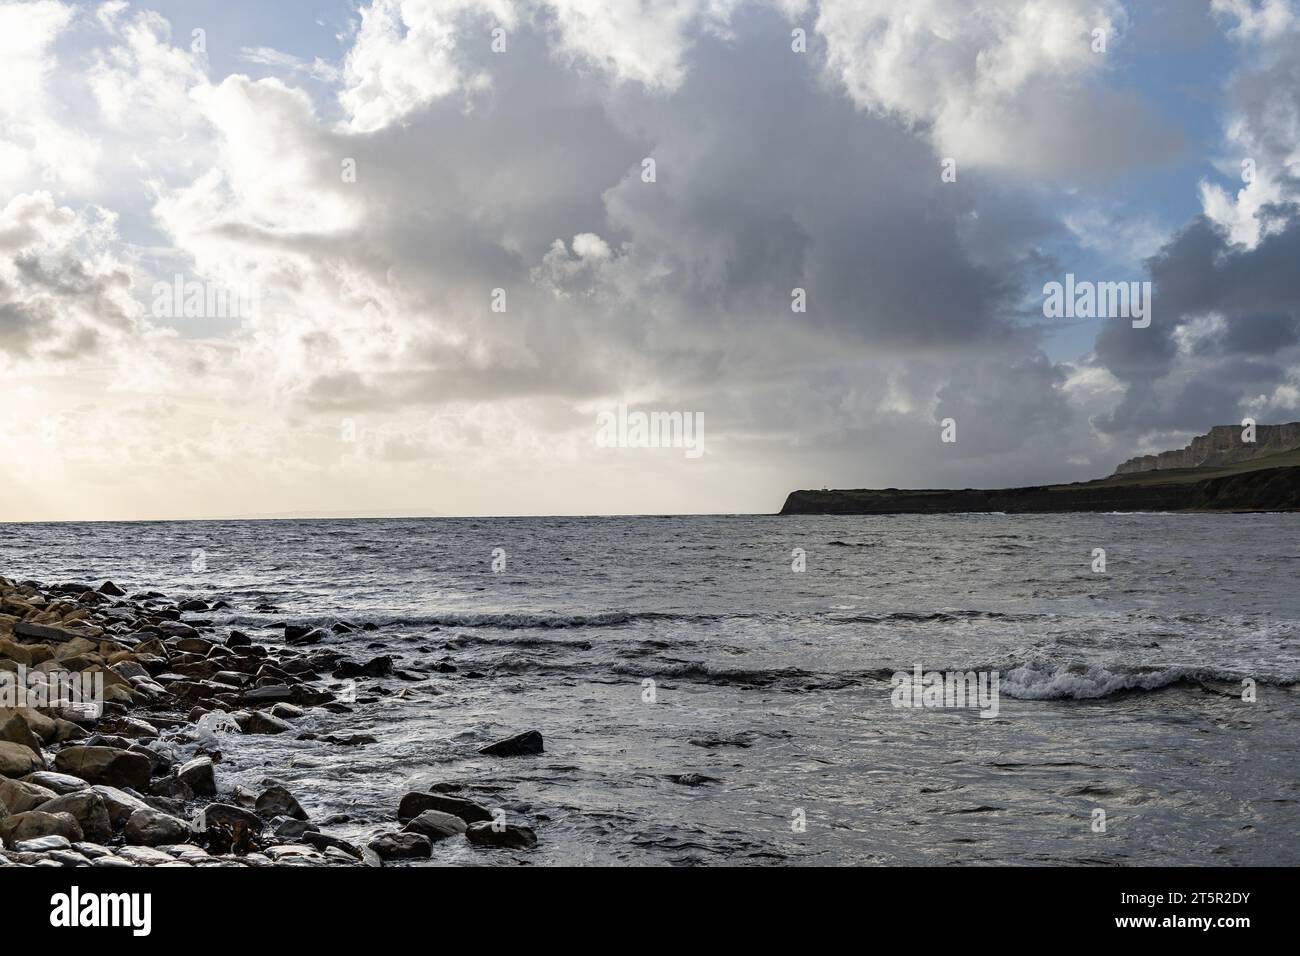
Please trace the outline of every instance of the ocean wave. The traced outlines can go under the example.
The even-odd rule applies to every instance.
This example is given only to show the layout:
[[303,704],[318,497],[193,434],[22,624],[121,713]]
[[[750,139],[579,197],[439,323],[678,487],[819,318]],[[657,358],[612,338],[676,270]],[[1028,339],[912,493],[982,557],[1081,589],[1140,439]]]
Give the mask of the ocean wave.
[[1223,683],[1241,685],[1242,680],[1251,679],[1260,685],[1287,687],[1300,683],[1300,679],[1293,677],[1263,676],[1212,668],[1188,667],[1109,667],[1101,665],[1069,664],[1053,666],[1035,663],[1000,669],[999,692],[1015,699],[1030,700],[1098,699],[1124,693],[1158,691],[1180,686],[1200,686],[1208,691],[1207,683]]

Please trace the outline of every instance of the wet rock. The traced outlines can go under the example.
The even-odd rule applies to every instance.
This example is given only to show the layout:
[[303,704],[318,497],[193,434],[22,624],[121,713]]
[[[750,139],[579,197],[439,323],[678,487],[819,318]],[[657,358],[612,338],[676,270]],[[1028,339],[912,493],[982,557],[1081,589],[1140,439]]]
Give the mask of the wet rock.
[[[133,846],[122,847],[116,850],[116,856],[127,861],[131,864],[146,866],[156,866],[175,862],[173,857],[162,851],[144,846]],[[96,861],[97,865],[103,861]]]
[[63,836],[71,842],[82,841],[83,835],[79,825],[74,817],[67,813],[45,813],[38,810],[33,810],[11,815],[0,822],[0,839],[11,848],[19,842],[54,835]]
[[98,588],[99,593],[111,596],[118,597],[125,596],[126,592],[109,579],[102,584]]
[[356,746],[377,743],[377,738],[372,735],[367,734],[353,733],[355,734],[343,735],[328,734],[318,738],[324,741],[342,746]]
[[84,840],[95,841],[105,841],[111,839],[113,830],[106,803],[100,795],[88,789],[57,797],[41,805],[36,809],[45,813],[68,813],[76,820],[82,831]]
[[494,818],[492,812],[486,808],[469,800],[435,793],[412,792],[405,795],[399,803],[398,818],[400,822],[407,823],[426,811],[433,810],[459,817],[467,824],[483,821],[490,821]]
[[278,734],[283,733],[291,729],[289,724],[269,714],[258,711],[239,711],[232,715],[242,732],[246,734]]
[[346,679],[361,677],[380,677],[387,676],[393,672],[393,662],[391,656],[378,656],[363,664],[346,660],[340,661],[333,673],[334,678]]
[[22,781],[0,777],[0,808],[10,813],[19,813],[34,809],[58,796],[56,792],[29,780]]
[[152,783],[149,791],[150,795],[166,800],[174,804],[182,804],[193,800],[196,795],[190,786],[183,780],[177,777],[165,777]]
[[141,791],[147,789],[151,773],[151,762],[148,757],[138,753],[101,746],[71,746],[59,751],[55,758],[55,770],[81,778],[93,784],[101,784],[113,787],[128,787]]
[[121,828],[135,811],[142,809],[152,809],[142,799],[117,788],[104,785],[95,785],[90,789],[102,798],[108,811],[113,828]]
[[672,782],[681,785],[691,787],[698,787],[710,783],[714,783],[721,782],[716,778],[711,777],[695,773],[685,773],[676,775],[667,775],[666,778]]
[[296,799],[286,788],[277,785],[270,787],[257,797],[255,806],[257,813],[264,818],[283,816],[299,820],[308,820],[309,816]]
[[58,835],[51,835],[14,843],[14,852],[27,853],[47,853],[52,851],[71,850],[72,843],[68,838]]
[[124,840],[130,845],[154,847],[181,842],[190,837],[193,832],[186,822],[168,814],[149,808],[134,811],[128,819],[123,831]]
[[0,717],[0,741],[7,741],[25,746],[35,754],[40,755],[42,741],[33,731],[25,714],[15,710],[9,712],[8,717]]
[[405,825],[404,831],[423,834],[434,842],[466,832],[468,824],[458,816],[436,810],[425,810]]
[[302,837],[302,842],[327,853],[331,850],[342,851],[354,859],[350,862],[354,862],[362,857],[362,850],[354,845],[343,839],[316,831],[308,831]]
[[34,772],[44,769],[44,762],[35,752],[25,745],[5,740],[0,742],[0,777],[12,778],[23,777]]
[[210,797],[217,795],[214,761],[207,757],[197,757],[182,765],[177,771],[177,778],[183,781],[188,785],[195,795]]
[[293,704],[285,702],[279,702],[270,707],[270,714],[275,717],[284,720],[292,720],[301,718],[306,713],[303,709]]
[[527,849],[536,845],[538,841],[535,833],[531,828],[513,824],[478,822],[467,827],[466,836],[469,842],[478,845],[500,848]]
[[112,855],[113,851],[104,846],[98,844],[87,842],[78,842],[73,844],[73,850],[92,860],[102,857]]
[[429,858],[432,852],[432,843],[428,837],[417,833],[384,833],[369,841],[368,847],[384,860],[416,858]]
[[244,691],[242,698],[245,704],[254,705],[273,704],[279,702],[290,702],[293,697],[293,689],[283,684],[270,684],[264,686],[252,688]]
[[252,644],[252,640],[246,633],[236,630],[232,630],[227,638],[225,645],[231,648],[247,647]]
[[481,748],[479,753],[487,755],[506,757],[541,754],[544,750],[543,745],[543,738],[540,732],[534,730],[530,730]]
[[209,605],[205,601],[198,599],[188,599],[177,604],[178,611],[187,612],[193,612],[209,610]]
[[289,636],[289,629],[286,627],[286,643],[293,645],[312,645],[320,643],[325,637],[329,636],[329,632],[321,628],[312,628],[296,637]]
[[255,834],[262,833],[263,821],[256,813],[230,804],[215,803],[207,806],[200,814],[196,822],[199,829],[208,829],[215,826],[231,829],[242,827]]
[[129,717],[117,723],[120,735],[131,738],[156,738],[160,735],[158,728],[139,718]]
[[307,833],[315,830],[315,825],[306,819],[297,819],[286,816],[272,821],[275,826],[275,833],[277,837],[289,840],[299,840]]

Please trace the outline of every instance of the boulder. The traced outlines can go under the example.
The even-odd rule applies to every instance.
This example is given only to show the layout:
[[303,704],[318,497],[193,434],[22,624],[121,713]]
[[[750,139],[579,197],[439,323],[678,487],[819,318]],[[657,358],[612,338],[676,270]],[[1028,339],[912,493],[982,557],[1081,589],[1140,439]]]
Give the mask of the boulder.
[[544,753],[542,734],[535,730],[530,730],[492,744],[480,749],[481,754],[504,757],[531,755]]
[[432,843],[428,837],[417,833],[383,833],[371,840],[368,845],[379,857],[386,860],[390,859],[429,858],[432,852]]
[[479,822],[470,825],[466,832],[467,839],[471,844],[498,848],[527,849],[536,845],[538,841],[535,832],[530,828],[518,825]]
[[149,805],[138,797],[116,788],[104,785],[96,785],[90,788],[103,799],[109,814],[112,825],[116,828],[122,827],[134,812],[141,809],[150,809]]
[[283,816],[299,820],[308,820],[309,816],[296,799],[285,787],[276,785],[270,787],[257,797],[255,806],[257,813],[264,818],[271,818]]
[[100,593],[115,597],[124,597],[126,592],[109,579],[97,588]]
[[76,861],[81,861],[81,865],[85,865],[86,860],[78,854],[71,853],[72,842],[62,835],[51,835],[15,843],[14,848],[15,852],[24,853],[48,853],[60,851],[69,851],[70,855],[59,861],[68,865],[78,865]]
[[86,781],[74,776],[48,771],[40,771],[23,778],[23,782],[33,784],[51,791],[56,795],[61,795],[85,789],[91,786]]
[[256,711],[239,711],[232,715],[242,732],[246,734],[277,734],[287,732],[291,726],[286,722],[269,714]]
[[115,787],[127,787],[141,792],[148,788],[151,772],[151,763],[149,758],[139,753],[102,746],[73,746],[64,748],[55,756],[55,769],[84,779],[93,784],[100,784]]
[[59,795],[55,792],[34,782],[14,780],[7,778],[0,778],[0,807],[11,813],[19,813],[34,809]]
[[400,822],[407,823],[426,811],[434,810],[458,817],[467,824],[483,821],[490,821],[494,818],[492,812],[484,807],[471,801],[441,794],[412,792],[405,795],[399,804],[398,817]]
[[149,808],[134,811],[128,819],[123,831],[124,840],[128,845],[154,847],[184,842],[192,835],[191,828],[186,822],[168,814]]
[[467,832],[467,825],[464,820],[451,814],[435,810],[425,810],[404,826],[404,831],[423,834],[434,842]]
[[13,847],[16,843],[53,835],[63,836],[72,842],[82,841],[83,837],[80,827],[75,818],[67,813],[44,813],[38,810],[33,810],[11,815],[0,822],[0,837],[6,846]]
[[85,839],[94,842],[102,842],[111,839],[113,831],[106,803],[103,798],[92,790],[84,790],[53,798],[37,808],[42,813],[67,813],[76,820],[81,829]]
[[13,778],[25,776],[45,768],[43,759],[27,746],[9,741],[4,740],[0,742],[0,777]]
[[231,829],[240,826],[256,834],[262,832],[263,822],[256,813],[230,804],[214,803],[202,810],[196,823],[196,828],[203,829],[219,826]]
[[37,755],[41,755],[41,741],[32,731],[24,715],[14,710],[7,718],[0,718],[0,741],[7,741],[25,746]]
[[214,762],[208,757],[196,757],[181,766],[177,771],[177,777],[189,785],[195,795],[210,797],[217,795]]

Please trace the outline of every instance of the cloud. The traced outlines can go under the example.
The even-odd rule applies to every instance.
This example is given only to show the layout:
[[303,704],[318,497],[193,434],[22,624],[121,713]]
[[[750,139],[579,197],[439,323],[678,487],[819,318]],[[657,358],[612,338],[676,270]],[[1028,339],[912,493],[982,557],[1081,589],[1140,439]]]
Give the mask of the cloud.
[[[921,0],[903,5],[884,0],[824,0],[818,7],[816,29],[827,45],[827,68],[861,109],[898,114],[928,130],[940,154],[957,159],[960,168],[994,168],[1052,177],[1092,176],[1170,161],[1180,147],[1180,133],[1132,92],[1103,87],[1109,57],[1115,56],[1128,20],[1121,3],[1111,0]],[[1094,51],[1094,30],[1105,38],[1106,52]]]

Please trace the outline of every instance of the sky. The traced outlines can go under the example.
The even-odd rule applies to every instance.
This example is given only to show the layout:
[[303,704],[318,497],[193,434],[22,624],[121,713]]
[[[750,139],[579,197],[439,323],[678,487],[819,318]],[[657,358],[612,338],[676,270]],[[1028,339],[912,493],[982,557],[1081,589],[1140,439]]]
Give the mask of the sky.
[[[493,0],[0,2],[0,520],[120,520],[234,516],[774,513],[791,489],[830,487],[993,487],[1098,478],[1132,455],[1179,447],[1214,424],[1300,420],[1300,10],[1288,0],[658,0]],[[1047,315],[1044,286],[1066,279],[1150,284],[1150,321]],[[697,425],[691,447],[649,447],[600,423],[656,413]]]

